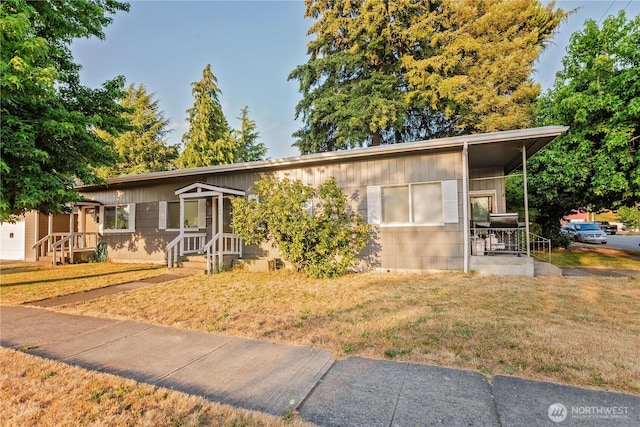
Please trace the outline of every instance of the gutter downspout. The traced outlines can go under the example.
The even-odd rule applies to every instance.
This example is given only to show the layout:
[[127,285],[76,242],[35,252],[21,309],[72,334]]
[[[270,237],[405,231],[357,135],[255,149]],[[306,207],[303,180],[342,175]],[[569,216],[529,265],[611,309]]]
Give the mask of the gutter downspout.
[[462,176],[463,198],[463,230],[464,234],[463,245],[463,255],[464,273],[469,273],[470,253],[470,241],[469,206],[468,175],[469,175],[468,166],[468,143],[465,139],[462,154]]
[[527,257],[530,257],[530,233],[529,218],[528,195],[527,172],[526,145],[523,142],[522,151],[523,175],[524,204],[525,213],[526,249]]

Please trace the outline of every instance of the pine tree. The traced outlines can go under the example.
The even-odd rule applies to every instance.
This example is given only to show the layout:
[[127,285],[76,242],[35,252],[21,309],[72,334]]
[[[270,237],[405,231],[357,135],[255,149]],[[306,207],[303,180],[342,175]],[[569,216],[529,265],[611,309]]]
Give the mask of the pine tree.
[[536,0],[443,0],[439,1],[307,0],[306,16],[315,19],[308,33],[316,36],[308,45],[309,60],[291,73],[289,78],[298,80],[303,97],[296,108],[296,117],[302,117],[303,127],[293,135],[298,138],[295,145],[304,153],[401,142],[450,134],[512,129],[532,124],[532,108],[540,88],[530,81],[533,63],[558,24],[568,15],[560,9],[553,10],[553,3],[546,7]]
[[257,138],[259,137],[259,132],[256,131],[256,125],[255,121],[251,120],[248,115],[249,111],[247,105],[241,109],[240,115],[238,118],[241,123],[241,129],[233,131],[233,137],[236,141],[236,149],[234,153],[234,163],[263,160],[268,148],[261,142],[257,142]]
[[112,142],[120,160],[112,166],[99,169],[99,174],[104,177],[108,177],[148,173],[169,170],[173,168],[173,163],[178,155],[177,146],[167,146],[166,135],[171,131],[167,129],[170,123],[170,119],[165,119],[158,105],[159,101],[154,99],[154,94],[147,93],[145,86],[141,84],[136,88],[132,83],[127,89],[125,96],[119,103],[129,112],[122,114],[134,128],[114,138],[101,130],[101,136]]
[[195,99],[193,107],[187,110],[190,128],[182,137],[184,148],[177,161],[178,167],[187,168],[234,163],[235,142],[231,135],[227,120],[223,113],[219,99],[220,90],[217,84],[217,79],[212,73],[210,63],[203,69],[203,76],[200,81],[192,83],[192,93]]

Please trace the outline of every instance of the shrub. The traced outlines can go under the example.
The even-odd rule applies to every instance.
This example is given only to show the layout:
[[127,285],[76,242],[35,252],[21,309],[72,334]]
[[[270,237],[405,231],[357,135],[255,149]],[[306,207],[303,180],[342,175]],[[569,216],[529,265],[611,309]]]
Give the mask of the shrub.
[[269,241],[280,250],[281,254],[299,271],[303,271],[308,276],[318,278],[334,277],[345,273],[357,263],[357,255],[365,246],[370,236],[370,228],[359,214],[351,212],[345,195],[332,178],[318,187],[317,191],[298,180],[280,179],[272,175],[263,175],[261,179],[255,183],[254,192],[258,199],[247,200],[242,198],[233,199],[233,214],[232,226],[247,244],[261,244]]

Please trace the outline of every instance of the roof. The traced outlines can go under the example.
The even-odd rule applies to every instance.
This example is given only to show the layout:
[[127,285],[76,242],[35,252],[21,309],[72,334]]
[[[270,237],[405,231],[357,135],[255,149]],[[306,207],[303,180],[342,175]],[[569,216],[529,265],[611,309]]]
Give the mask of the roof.
[[[462,150],[467,143],[469,151],[469,168],[496,166],[504,166],[506,173],[518,168],[522,162],[522,146],[526,147],[528,158],[554,139],[570,129],[566,126],[548,126],[542,127],[459,136],[397,144],[321,153],[278,159],[174,170],[111,178],[107,180],[107,185],[124,184],[174,178],[244,171],[259,172],[284,168],[305,166],[351,160],[381,157],[400,154],[406,155],[445,150]],[[103,187],[103,185],[89,185],[78,187],[84,189],[95,187]]]

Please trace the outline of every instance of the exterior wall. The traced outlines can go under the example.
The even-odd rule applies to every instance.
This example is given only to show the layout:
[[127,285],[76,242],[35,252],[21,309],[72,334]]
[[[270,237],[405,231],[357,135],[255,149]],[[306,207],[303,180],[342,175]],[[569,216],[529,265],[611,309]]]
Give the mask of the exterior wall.
[[[361,159],[309,166],[266,170],[262,172],[298,180],[316,187],[333,176],[351,202],[352,210],[367,218],[367,186],[402,184],[449,180],[458,180],[458,223],[441,226],[374,226],[375,236],[362,254],[363,268],[445,270],[459,270],[463,269],[462,176],[462,157],[459,151],[414,155],[388,155],[383,158]],[[250,170],[165,180],[148,184],[118,185],[106,190],[86,191],[82,194],[89,200],[98,201],[105,205],[136,203],[135,233],[104,233],[111,259],[123,261],[147,261],[162,262],[166,259],[165,246],[179,233],[158,230],[159,200],[179,200],[174,191],[197,181],[218,186],[239,189],[251,194],[253,183],[260,179],[261,171]],[[247,247],[244,251],[244,257],[277,256],[277,252],[269,243],[258,247]],[[211,235],[212,206],[210,197],[207,203],[207,233]]]
[[506,213],[506,196],[504,180],[504,170],[499,167],[495,168],[470,169],[469,173],[469,191],[495,190],[496,194],[496,203],[497,213]]
[[25,239],[26,235],[25,231],[26,227],[26,221],[23,219],[14,223],[4,223],[0,224],[0,259],[5,260],[25,260]]

